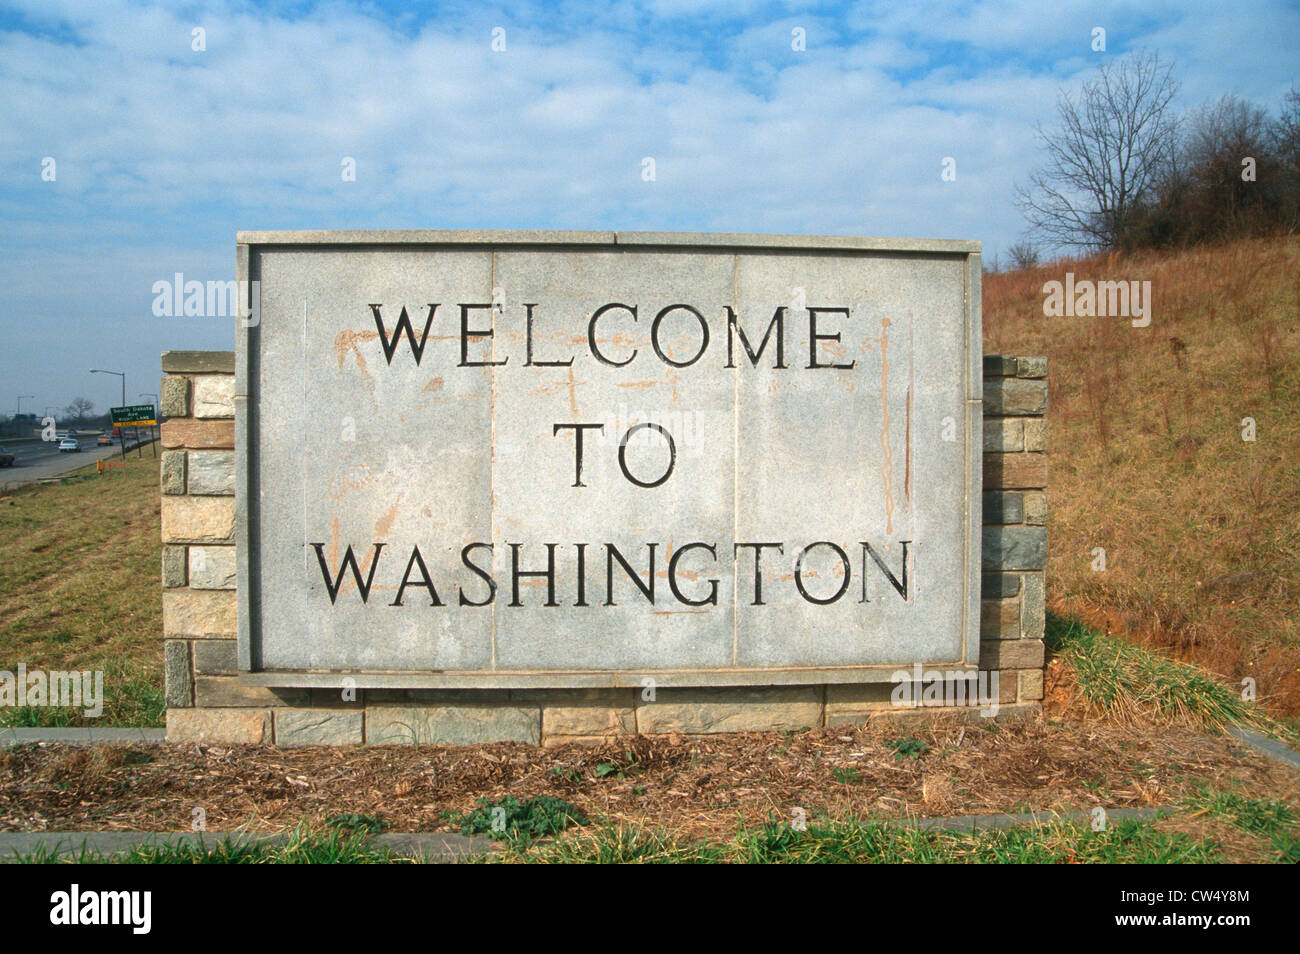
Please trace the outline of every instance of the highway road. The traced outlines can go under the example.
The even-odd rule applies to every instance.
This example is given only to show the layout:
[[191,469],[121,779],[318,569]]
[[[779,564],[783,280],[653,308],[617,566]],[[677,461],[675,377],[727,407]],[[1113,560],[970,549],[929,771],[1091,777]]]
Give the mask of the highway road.
[[[8,444],[0,437],[0,445],[16,459],[11,467],[0,468],[0,488],[8,483],[32,481],[69,472],[94,463],[98,459],[111,457],[121,453],[116,441],[112,447],[100,447],[96,445],[97,435],[76,438],[81,446],[80,452],[58,452],[58,441],[50,442],[39,441]],[[146,445],[142,451],[145,458],[150,458],[154,452]],[[136,459],[137,451],[129,448],[128,455],[132,460]]]

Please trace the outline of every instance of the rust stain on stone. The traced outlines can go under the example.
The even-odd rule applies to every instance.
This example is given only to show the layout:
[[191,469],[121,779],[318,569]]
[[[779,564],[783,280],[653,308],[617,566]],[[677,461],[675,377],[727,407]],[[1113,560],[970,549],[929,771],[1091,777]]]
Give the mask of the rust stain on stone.
[[335,488],[327,491],[332,500],[343,501],[350,491],[364,488],[376,482],[382,478],[372,474],[367,474],[359,480],[352,481],[344,478],[339,481]]
[[890,424],[887,395],[888,362],[887,351],[887,340],[890,321],[887,316],[882,319],[880,342],[881,350],[881,390],[882,422],[881,439],[883,455],[882,472],[886,517],[886,534],[892,534],[892,517],[894,506],[892,495],[892,452],[889,428]]
[[371,341],[378,338],[378,331],[356,331],[345,329],[336,335],[334,341],[334,349],[338,361],[339,371],[343,370],[344,363],[349,352],[355,356],[356,364],[368,389],[373,393],[374,383],[368,373],[367,365],[358,343]]
[[391,529],[397,513],[397,505],[395,504],[375,523],[375,536],[376,540],[383,540]]
[[422,390],[425,392],[435,392],[441,390],[444,386],[444,381],[442,377],[431,378]]
[[[340,518],[336,515],[331,518],[330,540],[327,549],[327,560],[330,566],[340,569],[339,582],[339,592],[343,593],[355,586],[352,574],[342,574],[340,564]],[[364,579],[369,573],[369,567],[378,554],[373,545],[363,553],[354,548],[353,553],[357,561],[357,566]],[[391,522],[391,518],[395,515],[396,507],[385,517]],[[375,585],[374,589],[391,589],[396,588]],[[382,536],[383,532],[376,535]]]
[[908,514],[913,514],[911,455],[911,418],[915,384],[915,317],[914,312],[909,311],[909,348],[908,352],[909,366],[909,376],[906,400],[905,443],[905,507]]
[[912,503],[911,441],[911,435],[910,431],[913,394],[913,387],[909,384],[906,397],[905,438],[905,504],[907,511],[911,513]]
[[528,396],[540,399],[553,394],[557,394],[564,390],[568,390],[570,403],[570,410],[572,414],[577,414],[576,399],[576,386],[585,382],[574,381],[572,366],[568,370],[568,380],[563,381],[557,380],[538,385],[527,392]]

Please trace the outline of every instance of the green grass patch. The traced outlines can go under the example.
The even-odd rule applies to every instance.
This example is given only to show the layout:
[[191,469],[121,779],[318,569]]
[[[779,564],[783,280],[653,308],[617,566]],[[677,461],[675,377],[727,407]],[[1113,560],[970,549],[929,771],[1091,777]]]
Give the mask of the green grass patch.
[[678,863],[724,863],[727,855],[722,848],[680,838],[670,833],[641,828],[606,824],[592,832],[560,839],[552,844],[527,850],[516,847],[500,859],[530,863],[653,864]]
[[630,750],[625,750],[623,761],[606,761],[598,763],[593,771],[596,778],[604,778],[611,777],[619,779],[624,779],[641,771],[641,766]]
[[365,830],[332,828],[323,832],[312,832],[305,825],[299,827],[286,843],[279,844],[229,837],[211,842],[175,841],[165,839],[138,846],[124,853],[107,855],[83,848],[75,853],[59,856],[44,847],[31,852],[15,854],[14,860],[20,863],[35,864],[65,863],[76,864],[116,863],[121,864],[375,864],[406,863],[412,860],[395,854],[384,846],[369,843]]
[[1158,830],[1151,823],[1124,821],[1096,833],[1087,825],[1065,823],[969,833],[922,831],[882,823],[847,819],[821,819],[798,831],[783,822],[771,821],[758,828],[741,828],[734,839],[722,844],[685,840],[667,832],[604,825],[565,835],[551,844],[509,851],[498,860],[534,863],[745,863],[749,864],[980,863],[992,864],[1121,863],[1154,864],[1219,862],[1223,860],[1215,842]]
[[1300,862],[1300,819],[1293,810],[1280,800],[1253,798],[1234,792],[1203,788],[1198,793],[1187,800],[1186,804],[1189,809],[1210,814],[1267,841],[1277,853],[1277,861],[1294,864]]
[[1297,821],[1295,813],[1280,800],[1253,799],[1236,793],[1203,789],[1200,795],[1190,801],[1190,806],[1202,808],[1244,830],[1259,834],[1270,835],[1280,833],[1296,827]]
[[885,741],[886,746],[892,750],[896,759],[920,758],[928,749],[927,744],[921,740],[911,737],[903,737]]
[[467,814],[445,813],[445,817],[459,826],[463,835],[483,834],[499,839],[527,844],[535,839],[557,834],[572,825],[585,825],[589,820],[582,810],[565,800],[549,796],[539,796],[522,801],[513,796],[508,796],[495,802],[480,798],[475,809]]
[[387,827],[387,823],[376,816],[353,813],[330,816],[325,823],[328,828],[344,832],[359,832],[367,834],[379,834]]
[[160,557],[160,506],[158,463],[146,448],[144,458],[128,457],[126,468],[97,477],[91,467],[77,472],[78,479],[21,490],[0,499],[0,669],[16,673],[20,662],[30,671],[103,671],[104,712],[96,719],[77,709],[0,707],[0,726],[162,726],[165,714],[162,668]]
[[1196,665],[1183,663],[1162,654],[1095,630],[1077,619],[1048,613],[1045,639],[1048,650],[1063,659],[1073,670],[1077,691],[1096,713],[1125,723],[1146,720],[1189,724],[1204,729],[1219,731],[1231,725],[1245,725],[1295,741],[1295,729],[1268,716],[1261,708],[1242,699],[1241,692]]
[[[739,826],[734,836],[721,842],[687,838],[673,832],[609,823],[564,831],[553,824],[534,831],[522,822],[531,816],[525,804],[509,798],[495,806],[481,799],[479,808],[465,816],[466,833],[493,834],[491,807],[507,808],[519,834],[504,839],[504,851],[465,859],[470,861],[542,864],[912,864],[1207,864],[1227,861],[1215,840],[1162,829],[1147,821],[1121,821],[1095,832],[1087,823],[1063,822],[975,832],[922,831],[891,823],[840,817],[811,819],[801,831],[773,818],[758,827]],[[206,842],[161,838],[121,854],[105,855],[84,849],[58,858],[46,848],[14,856],[21,863],[230,864],[374,864],[412,861],[371,840],[382,823],[369,816],[340,816],[323,831],[311,831],[304,822],[281,844],[232,837]],[[1275,850],[1263,853],[1261,861],[1296,862],[1295,817],[1285,806],[1221,792],[1205,791],[1188,806],[1222,818],[1258,835]],[[545,808],[537,817],[574,820],[558,803]],[[523,833],[544,831],[559,837],[541,844]]]

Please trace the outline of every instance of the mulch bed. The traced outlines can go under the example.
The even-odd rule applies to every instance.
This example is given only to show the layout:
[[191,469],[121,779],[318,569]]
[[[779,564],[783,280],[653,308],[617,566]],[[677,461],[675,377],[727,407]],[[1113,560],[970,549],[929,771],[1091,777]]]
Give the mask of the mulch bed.
[[[1201,786],[1239,790],[1300,807],[1300,775],[1225,737],[1210,737],[1190,729],[1039,720],[1018,725],[817,729],[795,734],[751,733],[698,737],[635,737],[599,746],[572,744],[547,749],[509,742],[459,747],[277,748],[267,746],[167,745],[31,745],[0,750],[0,831],[89,830],[189,831],[196,807],[205,810],[207,830],[281,831],[305,820],[315,826],[342,814],[377,816],[394,832],[450,829],[444,811],[471,811],[480,797],[551,795],[569,800],[595,818],[674,830],[684,836],[726,838],[741,822],[760,824],[771,816],[788,820],[796,807],[813,819],[820,813],[877,818],[1176,804]],[[917,738],[927,746],[918,757],[901,756],[890,743]]]

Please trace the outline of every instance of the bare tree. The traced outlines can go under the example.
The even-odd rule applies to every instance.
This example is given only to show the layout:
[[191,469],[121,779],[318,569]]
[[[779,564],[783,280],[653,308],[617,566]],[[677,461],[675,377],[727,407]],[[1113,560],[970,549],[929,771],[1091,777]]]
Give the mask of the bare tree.
[[1270,122],[1266,112],[1230,93],[1201,107],[1188,115],[1176,158],[1160,176],[1142,216],[1137,216],[1126,234],[1135,244],[1157,247],[1185,245],[1281,230],[1294,230],[1300,219],[1300,177],[1295,157],[1296,122],[1300,117],[1287,114],[1294,106],[1289,98],[1278,121]]
[[1029,187],[1018,189],[1017,202],[1035,233],[1052,246],[1090,249],[1114,248],[1125,244],[1126,232],[1164,169],[1173,160],[1177,146],[1178,122],[1169,105],[1179,86],[1172,76],[1172,65],[1162,63],[1157,53],[1143,52],[1101,67],[1097,80],[1085,83],[1077,99],[1062,91],[1057,106],[1061,128],[1050,132],[1038,128],[1038,137],[1048,156],[1045,165],[1029,174]]
[[[1206,103],[1192,115],[1183,149],[1183,164],[1189,181],[1186,193],[1187,218],[1195,239],[1220,238],[1252,230],[1252,224],[1261,225],[1275,221],[1280,191],[1279,164],[1273,149],[1273,134],[1265,111],[1229,93],[1213,103]],[[1250,162],[1249,178],[1242,168],[1246,160]]]
[[1285,98],[1279,117],[1273,126],[1273,141],[1276,154],[1281,165],[1282,179],[1282,226],[1293,232],[1300,227],[1300,91],[1294,85]]
[[1012,268],[1016,270],[1022,270],[1034,268],[1039,264],[1039,254],[1032,244],[1022,239],[1010,247],[1007,254],[1010,259]]
[[93,408],[93,403],[88,399],[79,396],[72,401],[65,409],[65,415],[70,418],[74,419],[79,423],[89,416]]
[[1300,90],[1293,86],[1285,98],[1278,119],[1274,125],[1274,134],[1277,151],[1283,159],[1293,164],[1300,164]]

